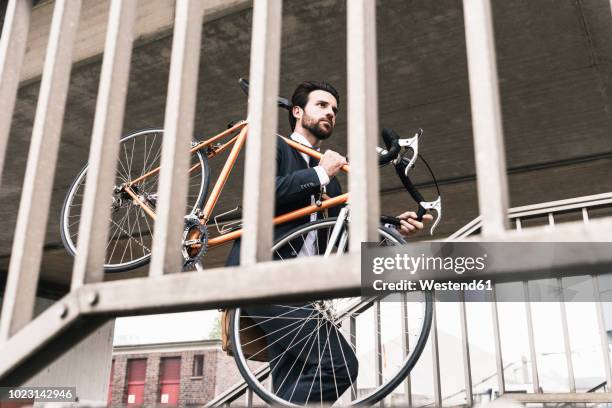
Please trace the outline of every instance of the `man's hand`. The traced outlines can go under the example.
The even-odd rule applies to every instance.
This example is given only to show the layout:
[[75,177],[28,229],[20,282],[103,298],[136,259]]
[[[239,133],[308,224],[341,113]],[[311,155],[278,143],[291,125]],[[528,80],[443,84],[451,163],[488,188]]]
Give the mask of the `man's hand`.
[[412,235],[424,228],[424,224],[428,221],[434,220],[432,214],[424,214],[422,221],[423,222],[417,221],[417,214],[413,211],[408,211],[399,215],[397,218],[401,219],[401,225],[400,230],[401,234],[405,236]]
[[346,158],[342,156],[336,152],[331,150],[326,150],[322,156],[320,160],[319,164],[325,171],[330,178],[335,176],[340,170],[342,166],[348,164]]

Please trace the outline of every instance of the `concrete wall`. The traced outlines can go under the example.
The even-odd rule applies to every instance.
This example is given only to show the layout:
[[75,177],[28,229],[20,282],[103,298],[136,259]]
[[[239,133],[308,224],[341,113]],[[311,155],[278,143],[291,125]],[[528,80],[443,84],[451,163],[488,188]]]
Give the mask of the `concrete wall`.
[[[512,206],[516,206],[612,191],[611,100],[612,19],[608,0],[515,1],[493,2],[500,85]],[[381,126],[391,127],[408,136],[419,126],[425,130],[420,152],[428,159],[442,185],[445,215],[437,237],[448,235],[478,215],[463,23],[461,0],[427,1],[379,0],[377,9],[378,29],[379,110]],[[297,82],[306,79],[324,79],[336,85],[341,95],[340,113],[335,134],[324,147],[346,153],[346,49],[345,2],[333,0],[297,1],[284,1],[280,93],[289,97]],[[249,75],[251,9],[243,9],[206,21],[203,31],[195,138],[203,138],[220,132],[229,121],[245,118],[247,101],[237,85],[237,77]],[[100,69],[100,58],[83,59],[73,70],[46,239],[42,281],[66,285],[73,260],[65,254],[60,241],[58,215],[68,187],[87,157]],[[171,42],[169,33],[158,32],[152,40],[139,42],[133,56],[124,130],[163,125]],[[0,275],[6,272],[39,85],[34,81],[20,88],[9,146],[4,184],[0,187]],[[415,207],[393,173],[385,168],[381,174],[383,212],[392,214]],[[219,212],[239,205],[242,195],[242,161],[238,162],[235,173],[222,194]],[[207,266],[223,265],[226,248],[207,254]],[[431,179],[419,164],[413,178],[427,189]],[[279,131],[287,134],[286,112],[279,112]],[[83,15],[98,19],[86,0]],[[145,274],[143,270],[109,277],[113,279]],[[213,174],[218,174],[220,163],[212,161]]]

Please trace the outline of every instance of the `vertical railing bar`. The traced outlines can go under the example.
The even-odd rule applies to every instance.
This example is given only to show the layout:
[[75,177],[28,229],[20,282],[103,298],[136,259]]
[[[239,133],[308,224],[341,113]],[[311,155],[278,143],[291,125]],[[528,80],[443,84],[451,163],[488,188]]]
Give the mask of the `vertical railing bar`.
[[464,376],[466,395],[466,401],[468,406],[472,406],[474,402],[473,398],[471,364],[469,346],[469,340],[467,322],[467,315],[465,301],[465,291],[460,291],[460,300],[459,304],[460,308],[460,321],[461,327],[462,345],[464,368]]
[[32,0],[10,0],[7,6],[2,31],[0,35],[0,183],[1,185],[5,157],[20,77],[21,67],[25,53],[28,36],[32,4]]
[[[377,387],[382,385],[383,379],[383,363],[381,323],[381,307],[380,302],[378,299],[374,304],[374,320],[375,340],[376,358],[375,362],[376,376],[376,383]],[[380,401],[379,406],[382,408],[384,405],[384,399]]]
[[592,275],[594,290],[594,295],[595,305],[597,309],[597,318],[600,340],[604,362],[604,365],[606,376],[607,385],[612,384],[612,367],[610,361],[610,355],[608,337],[605,325],[605,321],[604,312],[601,300],[598,278],[598,275]]
[[576,389],[573,365],[571,347],[568,323],[566,306],[564,294],[563,283],[561,278],[557,278],[557,283],[559,288],[560,302],[559,301],[560,307],[561,317],[563,334],[564,344],[564,348],[568,373],[569,388],[571,393],[575,393]]
[[75,258],[71,286],[73,290],[87,283],[102,281],[108,233],[108,221],[111,210],[105,197],[110,197],[115,177],[120,138],[123,124],[126,97],[133,43],[133,31],[138,1],[111,0],[104,54],[94,121],[83,203],[79,225],[77,252]]
[[503,360],[501,344],[501,340],[499,320],[499,316],[497,306],[496,294],[495,285],[491,294],[491,303],[493,323],[494,338],[494,342],[496,358],[496,366],[498,379],[498,383],[499,395],[503,395],[505,392],[505,377],[503,369]]
[[[356,347],[356,319],[354,315],[349,316],[349,333],[350,343],[355,354],[357,354]],[[357,397],[356,387],[351,386],[350,389],[351,397],[351,401],[356,399]]]
[[248,387],[247,391],[246,406],[248,408],[252,408],[253,406],[253,392],[252,388]]
[[[408,302],[408,297],[406,292],[402,292],[401,297],[402,306],[401,313],[401,319],[402,321],[401,325],[402,329],[402,349],[404,354],[404,358],[408,357],[410,353],[410,339],[409,330],[408,311],[407,300]],[[404,392],[406,396],[407,407],[412,408],[411,381],[411,376],[409,373],[404,381]]]
[[436,307],[437,302],[434,295],[433,306],[433,311],[431,333],[432,348],[433,382],[434,401],[436,407],[442,407],[441,375],[440,371],[439,348],[438,339],[437,314]]
[[507,229],[508,223],[507,215],[509,199],[501,113],[498,84],[494,34],[490,0],[472,0],[463,2],[467,56],[469,78],[472,120],[477,176],[479,207],[482,218],[482,234],[501,233]]
[[347,11],[347,74],[348,104],[348,153],[351,160],[351,169],[349,177],[350,204],[352,209],[350,251],[355,252],[360,251],[361,243],[367,241],[375,241],[378,237],[379,209],[379,186],[376,150],[378,127],[377,65],[376,42],[376,2],[369,0],[351,0],[346,3]]
[[588,209],[585,206],[583,209],[582,207],[582,215],[583,221],[586,225],[589,221]]
[[555,225],[555,221],[553,213],[548,213],[548,218],[549,226],[551,226],[551,227]]
[[539,393],[541,392],[539,384],[539,373],[537,363],[537,355],[535,345],[535,339],[533,321],[529,290],[528,281],[523,281],[523,289],[525,305],[528,334],[528,339],[532,373],[533,391],[535,393]]
[[241,265],[248,265],[272,259],[273,222],[274,202],[273,196],[276,165],[276,137],[278,114],[277,101],[279,85],[281,36],[282,0],[271,0],[264,2],[253,2],[253,16],[250,69],[250,81],[248,115],[249,123],[249,135],[246,150],[243,201],[244,232],[242,236],[241,255]]
[[49,209],[61,132],[72,64],[72,55],[81,7],[81,0],[56,0],[54,8],[39,95],[28,156],[21,199],[17,219],[0,324],[0,342],[4,341],[30,321],[32,317]]
[[148,276],[160,276],[166,273],[180,272],[183,257],[180,250],[182,233],[184,228],[184,219],[188,189],[188,170],[190,162],[190,145],[194,129],[195,109],[200,58],[203,5],[200,0],[182,0],[176,2],[175,21],[164,125],[164,134],[162,145],[161,169],[159,175],[157,215],[155,222],[151,264]]
[[522,220],[520,218],[516,218],[515,222],[516,230],[518,231],[522,231]]

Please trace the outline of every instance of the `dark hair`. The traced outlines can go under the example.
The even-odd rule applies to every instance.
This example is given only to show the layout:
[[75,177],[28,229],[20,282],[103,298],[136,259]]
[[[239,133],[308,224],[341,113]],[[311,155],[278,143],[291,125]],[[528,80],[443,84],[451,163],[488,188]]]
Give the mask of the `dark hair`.
[[[330,84],[323,81],[305,81],[298,85],[293,94],[291,101],[292,106],[298,106],[304,109],[308,101],[309,95],[312,91],[319,90],[326,91],[334,96],[339,106],[340,102],[340,98],[337,90]],[[293,115],[292,108],[289,112],[289,123],[292,131],[294,131],[297,120]]]

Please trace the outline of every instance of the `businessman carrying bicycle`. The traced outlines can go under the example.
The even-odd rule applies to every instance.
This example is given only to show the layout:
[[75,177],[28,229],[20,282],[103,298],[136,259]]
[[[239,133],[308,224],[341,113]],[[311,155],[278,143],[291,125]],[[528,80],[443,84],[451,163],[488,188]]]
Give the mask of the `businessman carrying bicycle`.
[[[309,304],[300,307],[280,305],[250,307],[245,310],[265,333],[271,367],[273,390],[278,397],[295,404],[313,403],[312,396],[322,402],[333,403],[357,380],[358,364],[354,352],[336,326],[319,318],[318,312]],[[275,214],[284,214],[315,203],[324,195],[331,197],[340,195],[342,191],[336,176],[347,160],[337,152],[326,150],[319,161],[290,147],[279,137],[277,141],[275,192]],[[292,130],[291,139],[308,147],[319,150],[322,142],[331,136],[336,123],[340,98],[336,89],[326,82],[308,81],[300,84],[293,93],[289,121]],[[291,246],[290,252],[279,255],[284,259],[314,255],[323,250],[316,244],[317,236],[313,230],[303,241]],[[407,237],[424,228],[424,222],[434,219],[430,214],[423,215],[423,222],[417,221],[417,213],[408,210],[397,217],[401,219],[400,232]],[[274,235],[275,240],[299,226],[316,220],[320,213],[314,213],[305,217],[275,227]],[[240,257],[240,241],[236,240],[231,250],[226,265],[238,265]],[[291,325],[298,317],[306,322],[293,336],[282,335],[284,326]],[[291,338],[304,338],[303,344],[296,348]],[[330,217],[338,216],[339,207],[328,209]]]

